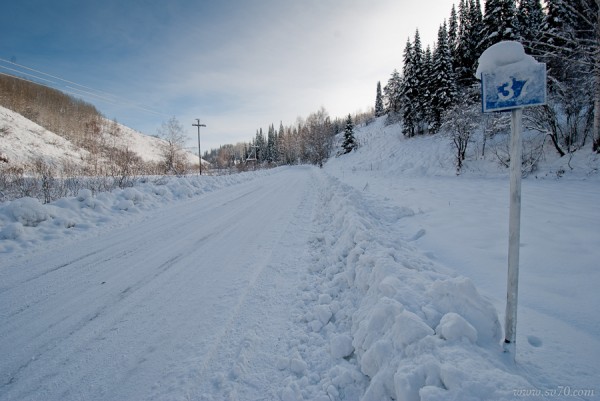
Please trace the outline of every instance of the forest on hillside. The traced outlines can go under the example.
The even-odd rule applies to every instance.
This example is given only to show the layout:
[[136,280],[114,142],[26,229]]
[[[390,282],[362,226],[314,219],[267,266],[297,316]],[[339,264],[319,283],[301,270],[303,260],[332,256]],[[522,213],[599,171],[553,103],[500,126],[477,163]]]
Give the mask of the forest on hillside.
[[402,72],[394,71],[383,89],[383,95],[378,84],[375,114],[379,116],[387,114],[389,119],[402,121],[404,135],[409,137],[448,130],[457,147],[459,168],[470,136],[475,129],[483,129],[485,136],[492,137],[505,123],[500,123],[506,114],[495,113],[481,117],[480,83],[475,76],[479,58],[485,49],[501,41],[519,41],[527,53],[547,65],[548,103],[544,105],[525,109],[525,124],[527,129],[535,131],[549,139],[557,153],[562,156],[590,145],[597,153],[600,149],[600,5],[598,0],[547,0],[544,7],[541,0],[485,0],[483,12],[479,0],[460,0],[457,10],[453,5],[448,20],[440,24],[436,45],[423,47],[418,29],[405,45]]

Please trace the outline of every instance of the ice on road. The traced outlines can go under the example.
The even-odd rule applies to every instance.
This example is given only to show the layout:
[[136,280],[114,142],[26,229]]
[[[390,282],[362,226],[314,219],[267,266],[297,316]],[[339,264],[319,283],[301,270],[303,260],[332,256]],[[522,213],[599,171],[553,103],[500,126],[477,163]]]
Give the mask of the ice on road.
[[[262,341],[265,348],[278,348],[277,335],[284,332],[291,300],[288,296],[299,260],[306,257],[308,242],[302,228],[310,217],[314,196],[309,169],[295,169],[224,189],[192,200],[173,204],[148,214],[141,222],[29,257],[4,266],[0,288],[0,400],[31,399],[179,399],[209,391],[198,386],[220,386],[214,379],[216,370],[239,376],[245,368],[244,350],[251,342]],[[265,381],[252,384],[263,392],[268,391],[271,378],[253,374],[253,380]],[[265,360],[265,364],[275,365],[275,360]]]

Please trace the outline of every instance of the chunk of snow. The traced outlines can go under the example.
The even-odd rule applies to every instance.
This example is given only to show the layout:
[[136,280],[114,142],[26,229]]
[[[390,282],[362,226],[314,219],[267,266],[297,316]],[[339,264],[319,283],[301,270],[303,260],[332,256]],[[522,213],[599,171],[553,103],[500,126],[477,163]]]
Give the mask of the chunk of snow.
[[134,208],[134,204],[133,201],[125,199],[123,199],[117,204],[117,208],[120,210],[130,210]]
[[14,219],[16,221],[20,223],[24,226],[30,226],[35,227],[40,223],[50,218],[50,216],[46,209],[37,199],[29,197],[18,199],[12,202],[8,206],[8,212]]
[[536,60],[531,56],[526,54],[521,43],[514,41],[502,41],[491,46],[483,52],[478,61],[478,67],[475,74],[477,79],[481,79],[481,75],[484,73],[490,73],[501,67],[510,66],[516,69],[521,70],[530,66],[538,64]]
[[354,352],[354,348],[352,344],[352,339],[349,335],[343,334],[344,335],[339,335],[332,338],[330,342],[331,353],[333,357],[337,359],[342,358],[348,357]]
[[298,375],[303,375],[307,372],[308,366],[305,361],[304,361],[300,358],[293,358],[290,363],[290,370],[294,373]]
[[22,237],[24,233],[24,228],[22,224],[18,222],[14,222],[16,223],[11,223],[7,225],[0,230],[0,239],[5,239],[16,240]]
[[461,316],[456,313],[451,312],[444,315],[436,329],[436,333],[443,339],[450,341],[456,341],[465,338],[474,344],[477,340],[477,330]]
[[91,190],[87,189],[80,189],[77,194],[77,200],[81,202],[85,201],[92,198],[93,195]]
[[332,314],[331,310],[328,305],[320,305],[315,308],[315,314],[316,316],[322,324],[323,326],[327,324],[331,318]]
[[496,311],[492,304],[480,295],[470,279],[458,277],[460,278],[451,278],[434,282],[426,295],[430,298],[435,309],[445,314],[451,312],[458,313],[475,328],[478,334],[477,342],[480,344],[497,344],[500,340],[502,332]]

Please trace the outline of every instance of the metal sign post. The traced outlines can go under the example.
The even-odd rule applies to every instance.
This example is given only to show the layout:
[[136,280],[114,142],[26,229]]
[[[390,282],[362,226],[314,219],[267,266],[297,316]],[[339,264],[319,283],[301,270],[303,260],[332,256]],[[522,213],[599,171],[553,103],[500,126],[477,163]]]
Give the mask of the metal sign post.
[[510,192],[509,225],[508,265],[507,286],[507,299],[505,319],[505,350],[513,355],[514,359],[515,351],[517,312],[519,261],[520,233],[521,197],[521,166],[522,142],[521,138],[522,120],[522,108],[512,109],[511,122],[510,161]]
[[482,112],[505,111],[511,110],[510,168],[510,197],[507,295],[505,322],[505,331],[504,350],[512,355],[514,361],[516,346],[516,333],[519,263],[521,196],[521,167],[522,143],[521,136],[523,107],[546,104],[546,66],[542,63],[534,63],[526,68],[517,68],[509,64],[481,74],[482,102]]

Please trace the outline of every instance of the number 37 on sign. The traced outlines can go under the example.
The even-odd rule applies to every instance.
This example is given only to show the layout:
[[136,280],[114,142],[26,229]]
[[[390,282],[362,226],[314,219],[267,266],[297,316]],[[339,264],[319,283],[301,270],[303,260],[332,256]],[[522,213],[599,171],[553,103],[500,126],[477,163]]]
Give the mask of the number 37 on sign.
[[546,103],[546,66],[542,62],[534,65],[529,65],[522,69],[516,68],[499,68],[492,72],[483,73],[481,78],[482,102],[483,112],[505,111],[528,106],[542,105]]

